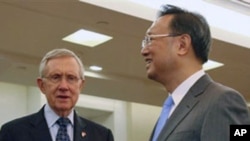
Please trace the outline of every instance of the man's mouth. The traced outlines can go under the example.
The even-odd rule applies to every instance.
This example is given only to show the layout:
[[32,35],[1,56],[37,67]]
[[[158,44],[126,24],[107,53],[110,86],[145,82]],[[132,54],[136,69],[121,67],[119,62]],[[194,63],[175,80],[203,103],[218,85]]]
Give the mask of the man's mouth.
[[153,61],[151,59],[145,59],[146,64],[149,64]]
[[65,95],[64,95],[61,95],[57,96],[57,98],[64,99],[66,99],[70,97]]

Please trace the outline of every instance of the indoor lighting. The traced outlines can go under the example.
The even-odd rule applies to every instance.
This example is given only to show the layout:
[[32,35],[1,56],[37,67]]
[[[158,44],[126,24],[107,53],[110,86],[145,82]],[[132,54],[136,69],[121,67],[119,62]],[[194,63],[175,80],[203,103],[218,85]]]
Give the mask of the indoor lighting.
[[221,63],[211,60],[209,60],[204,64],[203,65],[203,69],[206,71],[220,67],[224,65],[225,64]]
[[89,68],[94,71],[102,71],[102,67],[96,66],[90,66]]
[[98,33],[82,29],[79,30],[63,38],[62,40],[65,41],[77,44],[84,45],[90,47],[96,47],[98,45],[108,41],[112,39],[113,37]]

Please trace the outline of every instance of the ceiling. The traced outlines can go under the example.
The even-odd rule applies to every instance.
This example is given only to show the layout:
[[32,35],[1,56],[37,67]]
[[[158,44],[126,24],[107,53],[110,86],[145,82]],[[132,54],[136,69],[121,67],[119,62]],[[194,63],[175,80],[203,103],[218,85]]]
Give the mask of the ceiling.
[[[141,42],[145,32],[152,22],[152,20],[141,18],[120,12],[115,11],[75,0],[45,0],[41,1],[21,0],[0,0],[0,16],[2,19],[0,25],[0,81],[18,84],[35,86],[38,73],[38,66],[45,53],[55,48],[67,48],[77,53],[85,65],[87,73],[86,81],[86,85],[82,93],[84,94],[135,102],[160,106],[166,97],[166,92],[161,85],[153,81],[147,79],[145,68],[145,64],[140,54]],[[250,52],[249,48],[244,46],[214,38],[210,59],[224,63],[226,66],[207,71],[215,80],[236,89],[242,93],[249,103],[250,101]],[[115,37],[113,39],[95,48],[90,48],[62,41],[62,38],[82,28],[85,29],[98,32]],[[98,73],[92,72],[87,68],[91,65],[99,65],[103,67],[103,71]],[[113,1],[113,5],[118,4]]]

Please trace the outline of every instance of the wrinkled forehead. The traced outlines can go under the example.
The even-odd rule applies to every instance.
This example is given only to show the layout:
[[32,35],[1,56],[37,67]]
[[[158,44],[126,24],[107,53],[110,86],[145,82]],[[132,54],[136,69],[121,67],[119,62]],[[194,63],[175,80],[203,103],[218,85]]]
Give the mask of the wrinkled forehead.
[[48,69],[52,70],[60,68],[64,68],[73,69],[74,71],[74,68],[77,72],[80,68],[80,67],[77,61],[74,57],[70,56],[59,56],[61,57],[52,58],[48,60],[45,66],[45,69],[48,70]]

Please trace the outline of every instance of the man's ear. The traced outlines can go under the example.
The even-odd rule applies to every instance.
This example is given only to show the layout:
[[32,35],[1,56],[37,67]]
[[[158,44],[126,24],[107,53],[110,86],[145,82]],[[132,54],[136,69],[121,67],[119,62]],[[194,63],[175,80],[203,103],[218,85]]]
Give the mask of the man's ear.
[[44,83],[42,79],[43,78],[37,78],[37,85],[42,93],[45,93]]
[[188,53],[190,50],[192,46],[191,43],[191,37],[187,34],[182,34],[181,36],[180,34],[179,41],[178,54],[180,55],[184,55]]
[[82,91],[85,85],[85,80],[83,79],[81,81],[80,88]]

